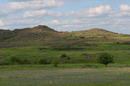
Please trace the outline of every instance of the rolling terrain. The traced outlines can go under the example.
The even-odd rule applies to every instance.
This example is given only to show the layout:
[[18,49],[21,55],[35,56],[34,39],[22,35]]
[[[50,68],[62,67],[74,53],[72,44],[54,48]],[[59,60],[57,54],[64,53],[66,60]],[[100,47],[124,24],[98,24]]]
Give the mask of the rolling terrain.
[[[0,30],[0,85],[3,86],[62,86],[105,86],[126,86],[130,85],[129,78],[130,70],[130,35],[126,34],[120,34],[97,28],[82,31],[64,32],[59,32],[52,29],[46,26],[40,25],[32,28],[16,29],[12,31],[8,30]],[[99,64],[97,60],[100,54],[106,52],[110,54],[114,57],[114,62],[106,67],[101,64]],[[57,64],[57,66],[54,65]]]
[[56,31],[46,26],[42,26],[40,25],[32,28],[16,29],[12,31],[6,30],[0,31],[0,35],[1,33],[0,38],[1,38],[0,42],[1,46],[0,47],[11,47],[26,46],[39,45],[44,44],[45,41],[57,38],[60,38],[60,34]]
[[[32,28],[16,29],[12,31],[8,30],[0,30],[0,64],[41,64],[40,60],[41,61],[47,60],[48,61],[44,63],[52,64],[55,59],[61,59],[61,58],[62,54],[66,54],[67,58],[63,61],[61,60],[61,63],[67,63],[71,64],[76,63],[97,63],[97,58],[101,53],[106,52],[107,52],[115,56],[115,63],[122,64],[130,64],[130,56],[129,52],[130,48],[129,49],[130,43],[130,35],[126,34],[120,34],[101,29],[97,28],[82,31],[64,32],[59,32],[52,29],[46,26],[39,25],[39,26],[34,27]],[[12,61],[16,61],[17,62],[12,62]]]
[[77,45],[75,46],[79,45],[83,46],[84,45],[90,45],[87,43],[94,42],[127,42],[125,41],[129,42],[130,40],[130,35],[126,34],[120,34],[112,32],[98,28],[95,28],[87,30],[82,31],[64,32],[59,32],[52,29],[46,26],[39,25],[39,26],[34,27],[32,28],[16,29],[12,31],[8,30],[0,30],[0,47],[2,48],[15,47],[32,46],[56,46],[57,44],[63,46],[65,45],[65,47],[68,46]]

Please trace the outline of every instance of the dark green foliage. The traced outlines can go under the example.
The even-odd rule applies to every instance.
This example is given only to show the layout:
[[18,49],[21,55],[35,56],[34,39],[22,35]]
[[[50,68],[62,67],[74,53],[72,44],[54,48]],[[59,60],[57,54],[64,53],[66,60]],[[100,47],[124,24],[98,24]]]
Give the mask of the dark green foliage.
[[84,39],[86,37],[81,37],[79,38]]
[[11,57],[10,60],[11,64],[22,64],[22,60],[16,57]]
[[45,59],[40,59],[39,62],[39,64],[49,64],[49,62]]
[[43,50],[48,49],[44,47],[40,47],[42,48],[39,48],[39,50]]
[[71,59],[70,56],[66,55],[68,54],[63,54],[60,56],[61,60],[60,58],[60,63],[70,63],[69,59],[70,60]]
[[[25,59],[21,59],[18,57],[11,57],[9,60],[8,64],[16,65],[17,64],[31,64],[31,62],[29,60]],[[4,64],[3,63],[3,65],[4,65]]]
[[22,59],[22,64],[31,64],[29,60],[25,59],[23,61]]
[[113,56],[107,53],[102,53],[99,57],[98,61],[100,61],[98,62],[107,66],[109,63],[113,63]]
[[67,54],[63,54],[59,57],[63,58],[67,57]]
[[60,63],[59,59],[54,59],[53,63],[54,67],[58,67],[59,63]]
[[68,56],[67,59],[68,60],[72,59]]
[[120,44],[120,42],[115,43],[118,44]]

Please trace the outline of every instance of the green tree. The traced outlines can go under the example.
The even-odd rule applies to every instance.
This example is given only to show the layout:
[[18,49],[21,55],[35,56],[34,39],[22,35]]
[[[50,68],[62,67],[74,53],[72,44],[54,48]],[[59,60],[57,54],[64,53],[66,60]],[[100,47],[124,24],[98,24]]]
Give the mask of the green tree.
[[98,62],[107,66],[108,64],[113,63],[113,56],[107,53],[102,53],[99,57]]

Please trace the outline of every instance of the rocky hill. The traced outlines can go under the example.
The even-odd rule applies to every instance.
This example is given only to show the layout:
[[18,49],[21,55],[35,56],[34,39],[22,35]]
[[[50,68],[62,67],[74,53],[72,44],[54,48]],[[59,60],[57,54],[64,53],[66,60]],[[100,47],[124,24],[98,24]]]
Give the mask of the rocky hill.
[[97,28],[95,28],[87,30],[81,31],[65,32],[59,32],[52,29],[48,27],[43,25],[40,25],[32,28],[16,29],[12,31],[8,30],[4,30],[0,29],[0,48],[11,47],[34,46],[49,46],[51,45],[56,46],[60,45],[63,46],[81,45],[88,45],[87,42],[96,42],[105,41],[114,42],[118,40],[115,38],[124,37],[130,38],[130,35],[124,34],[120,34],[108,31],[103,29]]

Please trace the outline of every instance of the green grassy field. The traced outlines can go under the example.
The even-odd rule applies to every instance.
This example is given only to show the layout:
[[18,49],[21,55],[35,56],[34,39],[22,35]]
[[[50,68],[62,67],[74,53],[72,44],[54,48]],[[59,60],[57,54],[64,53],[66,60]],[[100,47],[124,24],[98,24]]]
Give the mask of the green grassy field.
[[[119,64],[130,64],[130,45],[126,44],[121,44],[105,42],[97,43],[90,43],[92,44],[96,44],[96,46],[87,46],[79,47],[73,46],[75,47],[71,49],[57,48],[58,49],[53,48],[49,48],[44,46],[30,47],[24,47],[10,48],[6,48],[0,49],[0,63],[9,63],[9,59],[13,57],[19,58],[22,59],[26,59],[30,61],[32,65],[33,64],[38,63],[39,60],[42,59],[52,60],[58,58],[63,54],[68,54],[66,55],[70,57],[70,60],[66,62],[69,63],[97,63],[97,57],[98,57],[100,53],[106,52],[112,54],[114,57],[114,63]],[[44,48],[42,50],[38,49],[40,48]],[[87,55],[84,55],[85,54]]]
[[[130,67],[110,67],[112,66],[107,67],[107,68],[100,65],[97,65],[98,68],[91,67],[91,68],[88,67],[84,68],[80,68],[82,64],[78,65],[63,65],[67,68],[62,68],[60,67],[56,68],[52,67],[49,65],[45,67],[46,66],[40,65],[30,65],[19,66],[7,66],[1,67],[0,72],[0,86],[129,86],[130,84],[129,79],[130,81]],[[71,67],[75,67],[76,68],[71,68]]]
[[[6,48],[0,49],[0,86],[129,86],[130,84],[130,45],[128,44],[124,44],[113,42],[89,42],[90,44],[94,44],[97,46],[72,46],[74,47],[70,49],[62,48],[51,48],[46,46],[20,47],[10,48]],[[97,59],[102,52],[106,52],[114,56],[114,63],[110,64],[106,67],[102,65],[97,62]],[[61,54],[66,54],[70,59],[64,62],[64,61],[59,64],[58,63],[58,67],[54,67],[53,63],[52,63],[45,65],[41,65],[38,63],[40,59],[44,59],[52,61],[55,59],[61,59]],[[13,57],[21,59],[26,59],[31,62],[29,63],[31,64],[22,64],[22,65],[17,63],[12,65],[10,63],[10,58],[12,58]],[[4,64],[9,64],[7,65],[2,65]]]

